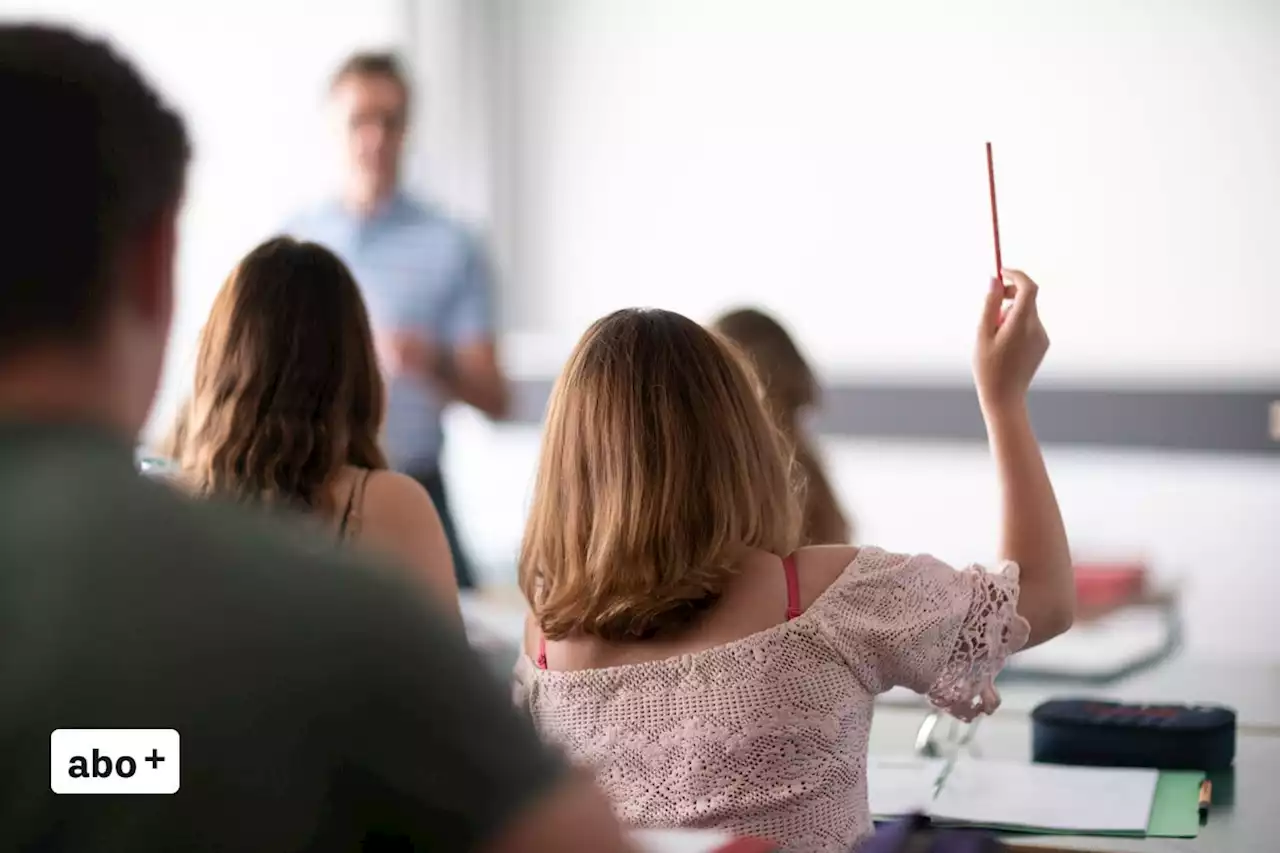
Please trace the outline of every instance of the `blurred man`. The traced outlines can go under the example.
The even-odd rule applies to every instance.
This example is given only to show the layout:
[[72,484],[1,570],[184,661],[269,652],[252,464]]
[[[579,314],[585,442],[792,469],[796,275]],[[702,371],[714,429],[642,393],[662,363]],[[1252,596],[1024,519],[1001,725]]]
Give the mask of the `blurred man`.
[[[544,750],[453,629],[394,571],[353,564],[276,524],[229,506],[195,503],[134,471],[133,448],[156,391],[171,321],[176,222],[189,153],[185,127],[128,64],[103,45],[57,29],[0,25],[0,95],[8,131],[0,136],[0,201],[5,225],[0,238],[0,639],[0,851],[349,851],[353,850],[620,851],[625,846],[606,803]],[[60,796],[51,790],[91,793],[112,784],[137,796]],[[83,730],[177,730],[176,739],[145,731],[111,735]]]
[[434,500],[452,548],[460,588],[475,585],[471,566],[461,548],[440,469],[443,436],[441,418],[445,405],[458,399],[494,418],[506,417],[508,404],[507,387],[496,360],[489,265],[480,245],[462,226],[406,194],[398,185],[409,109],[409,84],[394,56],[383,54],[357,54],[340,67],[331,86],[331,104],[340,126],[344,145],[344,179],[340,198],[293,221],[289,230],[296,236],[326,245],[348,262],[362,288],[379,342],[380,355],[390,379],[385,445],[392,466],[422,482]]

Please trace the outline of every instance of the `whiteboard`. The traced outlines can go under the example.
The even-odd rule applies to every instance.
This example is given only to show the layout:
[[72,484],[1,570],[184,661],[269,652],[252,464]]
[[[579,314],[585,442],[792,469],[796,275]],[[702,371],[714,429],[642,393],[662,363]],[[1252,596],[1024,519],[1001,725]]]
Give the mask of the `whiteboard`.
[[522,292],[521,326],[563,340],[609,309],[653,304],[705,318],[733,304],[761,304],[781,314],[828,375],[962,376],[981,300],[993,266],[983,142],[994,142],[1005,261],[1039,279],[1053,347],[1044,375],[1070,381],[1274,381],[1280,368],[1280,3],[1191,1],[959,0],[732,2],[725,0],[561,0],[518,5],[519,129],[508,142],[519,178],[512,288]]

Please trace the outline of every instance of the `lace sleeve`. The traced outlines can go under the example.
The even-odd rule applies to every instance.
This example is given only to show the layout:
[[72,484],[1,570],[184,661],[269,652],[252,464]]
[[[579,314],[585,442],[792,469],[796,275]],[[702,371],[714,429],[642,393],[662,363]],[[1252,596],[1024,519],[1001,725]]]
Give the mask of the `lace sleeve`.
[[970,588],[968,607],[947,657],[927,693],[930,702],[963,720],[970,720],[982,713],[991,713],[999,706],[999,697],[994,687],[994,679],[1009,656],[1024,646],[1029,636],[1029,623],[1017,613],[1019,568],[1016,564],[1007,561],[998,573],[989,573],[975,565],[958,574]]
[[959,572],[933,557],[892,554],[875,548],[864,548],[845,572],[813,606],[814,614],[829,640],[870,692],[879,693],[900,685],[927,695],[932,703],[966,720],[999,705],[992,681],[1009,655],[1025,645],[1030,626],[1017,613],[1018,567],[1008,562],[995,574],[976,566]]

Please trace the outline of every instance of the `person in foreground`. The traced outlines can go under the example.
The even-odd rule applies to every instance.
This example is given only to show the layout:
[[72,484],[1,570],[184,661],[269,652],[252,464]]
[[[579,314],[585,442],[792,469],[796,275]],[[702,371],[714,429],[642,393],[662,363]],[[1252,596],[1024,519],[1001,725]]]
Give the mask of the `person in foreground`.
[[544,735],[594,771],[626,822],[640,827],[715,827],[776,842],[791,853],[843,853],[870,834],[865,771],[874,696],[901,684],[964,719],[991,712],[999,702],[992,680],[1009,654],[1062,633],[1072,622],[1074,603],[1071,563],[1061,517],[1027,413],[1025,393],[1048,347],[1036,306],[1036,284],[1019,272],[991,285],[979,327],[975,361],[976,382],[1004,495],[1000,571],[956,570],[932,557],[837,545],[800,548],[801,514],[785,438],[772,424],[749,366],[724,340],[684,317],[664,311],[625,310],[605,317],[586,332],[559,379],[551,399],[533,505],[520,556],[520,584],[531,606],[525,652],[516,667],[516,695]]
[[278,237],[254,249],[238,265],[217,296],[199,344],[193,396],[178,418],[172,448],[180,479],[199,493],[258,503],[295,507],[317,515],[333,529],[335,538],[375,548],[411,567],[428,583],[445,609],[459,620],[458,593],[449,545],[438,515],[425,489],[410,477],[390,471],[378,443],[385,410],[385,393],[364,303],[356,283],[344,263],[322,246]]
[[776,319],[757,309],[745,308],[727,312],[716,320],[712,328],[741,348],[750,359],[763,387],[765,403],[774,420],[794,449],[796,467],[803,478],[805,498],[802,507],[802,543],[806,545],[851,543],[853,536],[852,526],[842,509],[819,455],[803,423],[805,413],[819,403],[820,389],[814,373],[788,332]]
[[[627,845],[604,798],[555,759],[430,601],[401,576],[290,533],[285,525],[231,504],[193,499],[135,472],[133,447],[156,390],[172,315],[176,221],[189,153],[184,124],[126,62],[106,46],[58,28],[0,25],[0,96],[12,131],[0,136],[0,202],[6,211],[0,286],[0,703],[0,849],[52,851],[349,851],[353,850],[622,851]],[[160,755],[177,770],[178,792],[151,796],[58,796],[50,791],[61,784],[97,785],[102,779],[74,779],[50,754],[55,729],[177,729],[180,755]],[[120,762],[116,744],[94,740],[89,746]],[[138,783],[150,769],[142,754],[135,757]]]

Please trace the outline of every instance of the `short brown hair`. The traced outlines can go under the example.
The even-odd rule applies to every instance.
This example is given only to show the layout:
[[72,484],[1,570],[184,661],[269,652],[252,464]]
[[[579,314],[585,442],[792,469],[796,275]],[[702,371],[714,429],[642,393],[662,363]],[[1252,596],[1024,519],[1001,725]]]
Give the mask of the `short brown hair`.
[[753,548],[785,556],[798,546],[800,515],[788,444],[765,411],[753,373],[732,345],[686,317],[668,311],[628,309],[605,316],[587,330],[557,381],[549,404],[531,514],[522,545],[519,569],[521,587],[544,634],[553,640],[579,632],[609,640],[640,639],[680,628],[720,595],[739,561]]
[[389,79],[396,83],[404,94],[407,105],[410,88],[408,78],[399,59],[394,53],[367,51],[353,54],[338,68],[331,80],[331,90],[350,77],[381,77]]
[[365,305],[353,276],[339,258],[319,245],[276,237],[253,250],[237,266],[217,296],[199,343],[193,398],[178,417],[171,440],[183,470],[197,490],[243,500],[276,503],[325,512],[332,511],[328,488],[345,464],[376,470],[387,466],[378,442],[386,402]]

